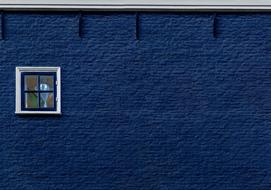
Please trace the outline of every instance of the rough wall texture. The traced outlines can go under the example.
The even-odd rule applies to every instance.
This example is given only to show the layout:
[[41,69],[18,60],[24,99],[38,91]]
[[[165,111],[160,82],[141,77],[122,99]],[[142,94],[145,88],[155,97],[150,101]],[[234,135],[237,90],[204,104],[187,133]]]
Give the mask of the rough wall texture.
[[[31,13],[10,12],[5,14],[5,39],[0,42],[0,190],[7,190],[219,190],[271,190],[271,24],[271,14],[219,14],[217,24],[218,38],[213,38],[212,14],[198,13],[145,13],[140,15],[140,41],[135,41],[135,16],[131,13],[85,13],[83,17],[83,38],[78,38],[78,13]],[[14,115],[15,105],[15,66],[62,66],[62,108],[64,114],[60,117],[18,116]]]

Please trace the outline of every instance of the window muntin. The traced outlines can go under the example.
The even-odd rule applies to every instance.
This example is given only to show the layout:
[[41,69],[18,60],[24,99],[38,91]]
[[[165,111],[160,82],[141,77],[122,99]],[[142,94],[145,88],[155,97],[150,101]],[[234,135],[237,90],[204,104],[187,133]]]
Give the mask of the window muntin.
[[21,100],[22,104],[21,105],[21,110],[38,111],[56,111],[56,73],[54,72],[24,72],[22,73],[21,74],[22,81]]

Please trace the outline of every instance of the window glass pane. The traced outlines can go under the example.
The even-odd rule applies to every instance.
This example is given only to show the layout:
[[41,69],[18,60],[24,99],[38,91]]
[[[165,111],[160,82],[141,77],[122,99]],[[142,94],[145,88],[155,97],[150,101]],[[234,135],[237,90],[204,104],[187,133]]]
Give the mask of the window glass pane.
[[24,80],[24,85],[25,83],[24,87],[25,86],[24,90],[33,91],[37,91],[38,89],[38,79],[37,75],[25,75]]
[[38,93],[25,93],[25,108],[38,108],[39,106],[39,102]]
[[50,91],[48,90],[53,91],[54,89],[54,77],[52,76],[40,76],[40,90],[43,91]]
[[54,93],[40,93],[40,107],[43,108],[53,108],[54,106]]

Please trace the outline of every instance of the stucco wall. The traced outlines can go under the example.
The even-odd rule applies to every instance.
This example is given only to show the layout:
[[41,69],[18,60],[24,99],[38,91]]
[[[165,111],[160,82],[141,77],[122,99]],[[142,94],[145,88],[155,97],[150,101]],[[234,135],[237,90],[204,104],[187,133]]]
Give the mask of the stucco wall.
[[[213,14],[203,13],[145,13],[140,15],[140,41],[135,41],[135,17],[133,13],[85,13],[83,17],[83,38],[78,38],[78,13],[29,13],[7,12],[5,16],[5,39],[0,42],[0,190],[7,190],[211,190],[266,190],[271,189],[271,14],[219,14],[217,26],[218,38],[213,37]],[[49,116],[15,116],[15,66],[62,66],[62,107],[63,115],[59,117]]]

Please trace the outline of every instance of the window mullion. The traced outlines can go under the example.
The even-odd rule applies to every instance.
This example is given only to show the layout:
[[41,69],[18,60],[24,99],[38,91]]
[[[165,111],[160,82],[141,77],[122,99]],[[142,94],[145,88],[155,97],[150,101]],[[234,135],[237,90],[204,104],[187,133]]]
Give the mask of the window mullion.
[[40,75],[38,75],[38,100],[39,104],[38,107],[40,110]]

